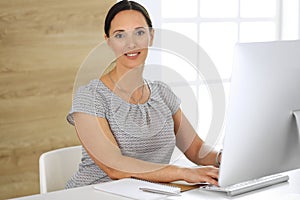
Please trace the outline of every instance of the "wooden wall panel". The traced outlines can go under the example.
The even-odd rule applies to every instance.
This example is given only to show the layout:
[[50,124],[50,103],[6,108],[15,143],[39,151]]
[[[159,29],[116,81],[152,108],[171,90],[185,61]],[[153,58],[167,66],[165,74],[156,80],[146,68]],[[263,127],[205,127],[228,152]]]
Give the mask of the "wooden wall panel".
[[109,0],[91,0],[87,1],[73,0],[0,0],[0,7],[0,199],[3,199],[39,193],[38,158],[44,152],[57,148],[79,144],[74,128],[68,124],[65,119],[71,105],[72,91],[76,73],[81,63],[91,50],[98,44],[103,41],[103,23],[106,12],[115,1]]

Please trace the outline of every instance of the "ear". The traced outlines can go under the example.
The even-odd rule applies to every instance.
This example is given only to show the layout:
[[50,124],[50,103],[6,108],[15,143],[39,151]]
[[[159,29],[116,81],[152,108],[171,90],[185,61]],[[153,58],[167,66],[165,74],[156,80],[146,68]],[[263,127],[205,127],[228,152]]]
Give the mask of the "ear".
[[105,40],[109,47],[110,46],[111,47],[110,41],[108,36],[105,34],[104,37]]
[[151,28],[150,33],[150,37],[149,46],[152,46],[153,44],[154,36],[154,32],[155,32],[153,28]]

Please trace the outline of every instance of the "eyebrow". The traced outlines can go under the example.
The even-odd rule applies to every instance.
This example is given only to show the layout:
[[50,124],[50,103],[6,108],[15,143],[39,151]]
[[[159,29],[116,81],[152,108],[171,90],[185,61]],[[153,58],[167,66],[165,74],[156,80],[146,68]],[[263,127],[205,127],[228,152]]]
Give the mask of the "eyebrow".
[[121,30],[116,30],[112,33],[114,34],[118,32],[125,32],[125,30],[119,29]]
[[[125,32],[125,30],[123,29],[118,29],[114,31],[113,34],[114,34],[118,32]],[[141,28],[145,29],[145,27],[137,27],[135,28],[134,29],[134,30],[141,29]]]

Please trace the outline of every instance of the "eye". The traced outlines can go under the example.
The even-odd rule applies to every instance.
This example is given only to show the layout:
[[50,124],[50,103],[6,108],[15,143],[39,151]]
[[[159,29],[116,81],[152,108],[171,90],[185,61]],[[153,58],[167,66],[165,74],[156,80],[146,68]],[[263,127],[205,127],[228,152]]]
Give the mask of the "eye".
[[145,30],[137,30],[136,33],[137,36],[143,36],[145,34]]
[[114,36],[114,38],[119,39],[125,38],[127,36],[125,35],[127,34],[123,33],[119,32],[121,33],[116,33]]

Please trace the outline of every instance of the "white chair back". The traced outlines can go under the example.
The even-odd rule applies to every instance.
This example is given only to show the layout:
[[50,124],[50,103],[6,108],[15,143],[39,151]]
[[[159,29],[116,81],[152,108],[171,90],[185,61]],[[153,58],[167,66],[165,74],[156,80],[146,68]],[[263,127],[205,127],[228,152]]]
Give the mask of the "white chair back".
[[39,166],[40,188],[40,193],[45,193],[53,191],[60,190],[64,189],[66,183],[71,176],[77,171],[79,163],[80,163],[82,155],[82,146],[74,146],[58,149],[43,153],[39,159]]

